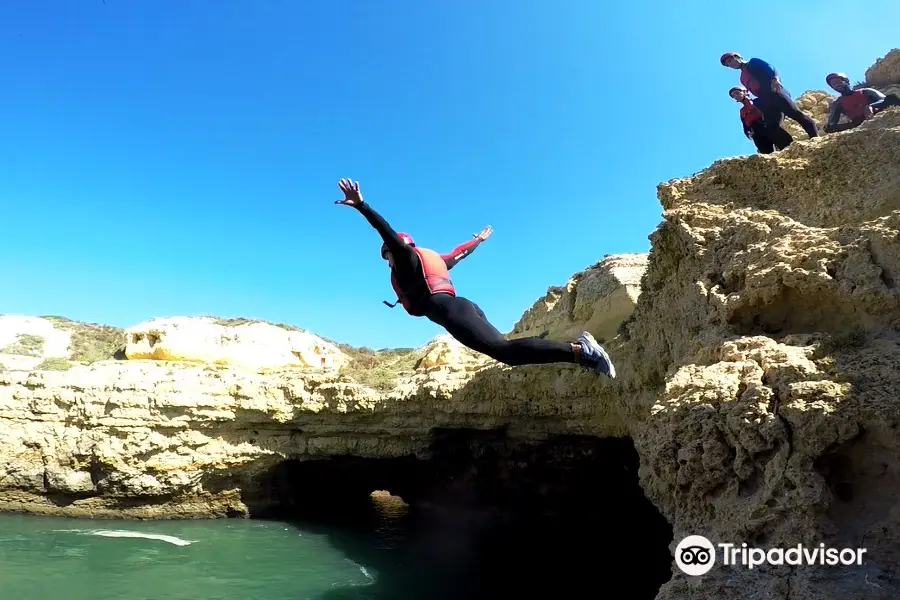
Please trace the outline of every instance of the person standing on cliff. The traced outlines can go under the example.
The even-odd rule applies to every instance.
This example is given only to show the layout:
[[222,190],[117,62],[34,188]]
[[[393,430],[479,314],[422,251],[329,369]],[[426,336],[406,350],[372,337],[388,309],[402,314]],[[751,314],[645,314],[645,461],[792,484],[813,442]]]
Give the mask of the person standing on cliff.
[[[729,95],[737,102],[741,104],[740,114],[744,135],[753,141],[759,153],[764,154],[772,153],[776,149],[783,149],[774,144],[772,137],[765,123],[763,114],[757,105],[757,100],[751,100],[748,91],[741,87],[732,87],[729,91]],[[789,133],[783,132],[789,137]]]
[[[879,112],[891,106],[900,106],[900,97],[896,94],[886,95],[875,89],[866,87],[861,87],[854,90],[850,85],[849,79],[845,73],[830,73],[826,78],[826,83],[839,94],[838,98],[832,103],[824,130],[827,133],[834,133],[851,129],[856,127]],[[846,123],[839,123],[843,114],[851,120]]]
[[510,366],[556,363],[574,363],[614,379],[616,375],[614,365],[604,348],[586,331],[573,343],[547,340],[539,337],[532,337],[507,340],[488,320],[478,305],[466,298],[457,295],[449,276],[449,268],[443,257],[432,250],[417,246],[407,233],[398,233],[364,201],[358,183],[348,179],[342,179],[337,183],[345,198],[334,203],[354,207],[382,237],[381,255],[388,263],[391,273],[391,284],[406,312],[415,317],[425,317],[442,327],[459,342],[469,348]]
[[740,83],[757,97],[759,107],[763,113],[765,122],[777,147],[786,148],[793,140],[781,126],[785,116],[797,122],[811,138],[818,137],[817,127],[814,120],[799,109],[780,80],[780,75],[772,65],[758,58],[752,58],[748,61],[735,52],[726,52],[720,58],[720,63],[724,66],[741,71]]

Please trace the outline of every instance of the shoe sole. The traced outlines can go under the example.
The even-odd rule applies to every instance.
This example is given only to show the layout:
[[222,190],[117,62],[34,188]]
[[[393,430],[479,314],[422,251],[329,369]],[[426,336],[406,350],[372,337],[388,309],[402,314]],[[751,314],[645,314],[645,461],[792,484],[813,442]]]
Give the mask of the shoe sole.
[[582,336],[592,348],[598,351],[605,360],[609,368],[609,374],[599,369],[599,365],[595,370],[599,373],[607,376],[614,380],[616,376],[616,371],[613,362],[603,346],[599,344],[589,332],[584,332]]
[[601,345],[597,344],[597,348],[601,354],[604,358],[609,368],[609,373],[604,373],[600,371],[602,374],[606,375],[612,379],[616,379],[616,371],[613,363],[610,357],[606,351]]

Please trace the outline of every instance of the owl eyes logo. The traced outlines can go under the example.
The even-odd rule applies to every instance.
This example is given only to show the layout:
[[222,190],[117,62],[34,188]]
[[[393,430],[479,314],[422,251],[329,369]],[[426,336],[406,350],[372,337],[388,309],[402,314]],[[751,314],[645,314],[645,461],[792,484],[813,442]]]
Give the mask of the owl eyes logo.
[[684,538],[678,545],[675,551],[675,561],[680,570],[688,575],[695,576],[703,575],[711,570],[715,563],[715,552],[713,544],[706,537],[695,535]]

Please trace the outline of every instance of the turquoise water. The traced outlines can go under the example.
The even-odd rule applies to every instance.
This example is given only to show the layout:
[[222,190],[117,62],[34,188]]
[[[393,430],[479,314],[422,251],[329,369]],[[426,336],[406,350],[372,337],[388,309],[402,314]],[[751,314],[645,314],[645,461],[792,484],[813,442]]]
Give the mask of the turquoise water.
[[344,600],[443,598],[473,598],[484,592],[493,598],[477,567],[492,564],[480,557],[479,529],[484,529],[485,519],[477,517],[438,518],[423,526],[411,527],[400,515],[382,514],[346,526],[237,519],[196,521],[145,521],[72,519],[0,514],[0,598],[20,600],[199,600],[301,600],[305,599]]
[[[83,520],[0,514],[0,600],[431,600],[515,597],[525,593],[542,598],[582,598],[585,589],[604,590],[620,579],[631,589],[633,599],[652,598],[668,569],[665,563],[635,580],[634,566],[648,567],[647,543],[621,515],[597,523],[576,519],[568,523],[531,521],[500,524],[486,512],[448,514],[443,512],[413,519],[381,511],[355,519],[322,524],[254,520],[160,521]],[[657,554],[669,556],[664,541]]]
[[[292,600],[328,598],[328,593],[373,585],[376,576],[333,546],[327,534],[303,531],[284,523],[236,520],[172,522],[91,521],[0,515],[0,597],[21,600],[47,600],[58,597],[68,600],[122,600],[155,599],[161,600],[242,599]],[[138,537],[111,537],[125,534],[172,536],[161,539]]]

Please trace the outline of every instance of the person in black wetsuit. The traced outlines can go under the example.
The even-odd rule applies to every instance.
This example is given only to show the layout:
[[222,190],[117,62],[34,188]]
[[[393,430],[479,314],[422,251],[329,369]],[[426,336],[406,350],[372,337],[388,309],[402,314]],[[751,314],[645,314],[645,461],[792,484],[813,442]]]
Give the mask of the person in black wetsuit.
[[343,178],[338,184],[345,197],[334,203],[355,207],[376,230],[383,240],[382,255],[389,263],[391,271],[391,283],[403,306],[410,315],[424,317],[441,326],[454,338],[472,350],[485,354],[498,361],[511,366],[554,363],[575,363],[612,378],[616,376],[614,365],[604,348],[586,331],[573,343],[547,340],[540,337],[532,337],[508,340],[490,323],[478,305],[466,298],[457,295],[449,277],[449,270],[457,260],[448,264],[445,258],[430,249],[417,247],[409,235],[399,234],[376,212],[364,201],[357,182]]
[[[457,264],[472,253],[492,232],[492,228],[488,225],[479,233],[473,235],[473,239],[456,246],[452,251],[446,254],[441,254],[440,257],[444,262],[448,270],[452,269]],[[411,246],[415,246],[411,237],[405,233],[399,232],[397,235]],[[397,302],[391,303],[384,301],[386,305],[392,308],[402,301],[399,297]],[[381,250],[382,257],[385,257],[387,250],[387,246],[383,244]]]
[[720,57],[720,63],[724,66],[741,71],[740,83],[756,97],[771,137],[777,147],[785,148],[794,140],[781,126],[785,116],[797,122],[811,138],[818,137],[818,131],[814,120],[800,110],[780,81],[780,75],[772,65],[758,58],[752,58],[747,62],[736,52],[727,52]]
[[[873,88],[861,87],[854,90],[850,85],[849,79],[845,73],[830,73],[826,78],[826,82],[829,86],[840,94],[830,107],[828,119],[824,129],[826,133],[834,133],[851,129],[857,127],[866,120],[881,111],[892,106],[900,106],[900,97],[896,94],[886,95]],[[845,114],[851,121],[844,123],[840,123],[840,119]]]
[[764,154],[772,153],[776,148],[765,123],[762,111],[757,107],[757,100],[751,100],[748,91],[741,87],[732,87],[729,91],[729,95],[737,102],[742,104],[740,115],[744,135],[753,141],[759,153]]

